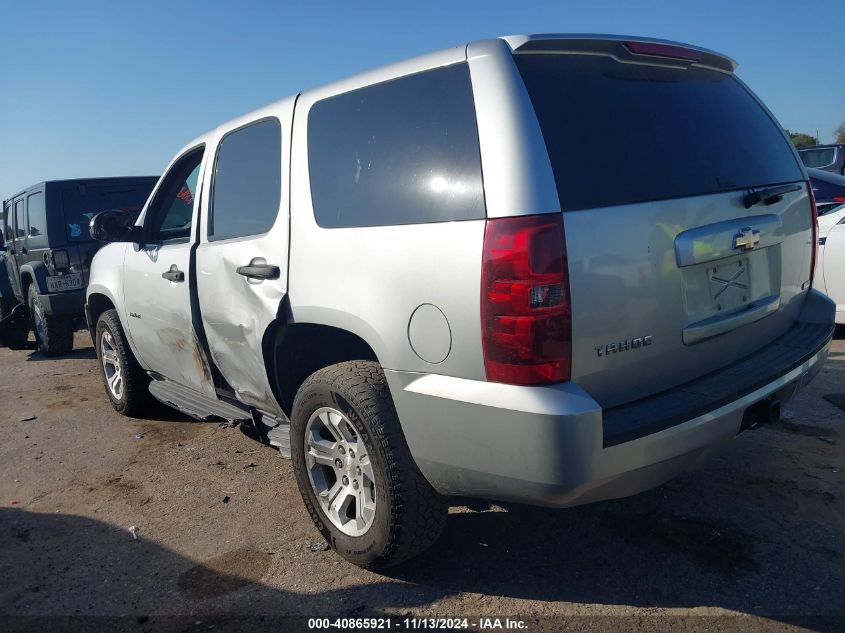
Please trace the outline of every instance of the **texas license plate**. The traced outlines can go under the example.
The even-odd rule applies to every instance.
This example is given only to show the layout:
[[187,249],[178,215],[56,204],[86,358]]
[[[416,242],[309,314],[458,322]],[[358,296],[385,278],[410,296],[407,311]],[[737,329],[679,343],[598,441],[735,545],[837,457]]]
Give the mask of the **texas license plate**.
[[81,273],[75,273],[59,276],[50,276],[46,277],[48,292],[58,292],[83,288],[83,277]]

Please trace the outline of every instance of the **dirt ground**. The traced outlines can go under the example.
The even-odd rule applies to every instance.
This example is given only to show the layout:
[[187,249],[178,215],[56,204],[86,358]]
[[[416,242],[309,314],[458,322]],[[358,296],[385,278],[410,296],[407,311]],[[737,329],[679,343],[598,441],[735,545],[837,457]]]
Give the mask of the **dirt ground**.
[[149,616],[190,615],[185,621],[196,625],[216,616],[356,616],[376,614],[432,616],[516,616],[573,630],[604,630],[610,623],[637,622],[637,631],[675,615],[697,616],[673,622],[697,629],[723,628],[834,630],[845,623],[845,412],[823,396],[845,393],[845,340],[835,340],[826,368],[805,392],[788,404],[781,423],[742,435],[707,466],[637,497],[566,510],[480,504],[453,507],[442,539],[426,556],[379,575],[358,569],[325,550],[302,505],[290,463],[237,428],[191,422],[162,408],[152,419],[124,419],[109,407],[88,335],[79,332],[74,353],[60,360],[0,347],[0,617],[17,624],[34,621],[9,616],[130,616],[142,628]]

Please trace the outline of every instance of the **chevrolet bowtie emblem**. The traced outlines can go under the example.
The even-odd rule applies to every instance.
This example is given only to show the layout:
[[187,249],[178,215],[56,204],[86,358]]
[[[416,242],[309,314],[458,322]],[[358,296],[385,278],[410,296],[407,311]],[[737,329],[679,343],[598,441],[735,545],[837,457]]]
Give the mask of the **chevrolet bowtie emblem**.
[[750,250],[756,247],[760,241],[760,231],[748,227],[740,230],[740,232],[734,236],[734,244],[732,248],[746,250]]

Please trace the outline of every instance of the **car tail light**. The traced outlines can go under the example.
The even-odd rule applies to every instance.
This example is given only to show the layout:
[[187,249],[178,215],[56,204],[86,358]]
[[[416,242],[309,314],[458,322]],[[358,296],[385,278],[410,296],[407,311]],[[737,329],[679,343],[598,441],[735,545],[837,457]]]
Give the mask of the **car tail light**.
[[63,270],[69,268],[70,266],[68,251],[61,249],[51,250],[51,257],[53,265],[56,270]]
[[814,280],[815,269],[817,260],[818,240],[819,234],[818,217],[818,213],[814,195],[811,183],[807,180],[807,188],[811,207],[812,227],[813,234],[812,245],[810,280],[811,287]]
[[845,203],[845,196],[834,196],[833,199],[834,202],[843,203]]
[[656,43],[631,41],[624,44],[633,54],[654,56],[687,60],[692,61],[701,61],[703,54],[699,51],[680,46]]
[[524,385],[549,384],[569,380],[571,370],[571,309],[562,213],[490,219],[486,224],[483,249],[481,310],[485,367],[488,381]]

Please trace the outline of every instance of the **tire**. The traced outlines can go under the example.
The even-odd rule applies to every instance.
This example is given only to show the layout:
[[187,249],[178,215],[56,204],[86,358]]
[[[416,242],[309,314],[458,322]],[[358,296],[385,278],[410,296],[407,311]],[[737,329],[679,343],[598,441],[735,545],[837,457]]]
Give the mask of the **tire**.
[[[10,349],[17,350],[25,349],[28,343],[29,327],[29,322],[25,315],[25,309],[22,315],[16,315],[14,319],[3,324],[0,328],[0,344],[8,346]],[[0,320],[9,315],[18,304],[17,299],[3,298],[0,301]]]
[[128,344],[116,310],[111,309],[102,313],[97,322],[95,333],[95,347],[104,382],[105,389],[113,408],[118,412],[128,417],[141,417],[151,404],[152,398],[148,390],[150,379],[138,362]]
[[75,317],[65,315],[49,315],[45,314],[35,283],[29,285],[28,294],[28,302],[32,329],[34,333],[37,347],[45,356],[53,357],[65,355],[73,350],[73,337],[75,329]]
[[[369,361],[352,361],[329,366],[314,373],[301,385],[294,402],[291,423],[291,451],[296,478],[305,506],[318,530],[338,554],[354,564],[369,569],[384,569],[420,554],[435,542],[443,530],[447,514],[447,505],[420,473],[409,451],[382,370],[377,363]],[[331,518],[325,506],[334,490],[336,507],[345,508]],[[322,460],[336,465],[318,464],[313,457],[318,451]],[[313,443],[315,437],[320,446],[319,452]],[[347,473],[350,481],[343,480],[342,473]],[[327,491],[320,501],[320,490]],[[341,526],[336,520],[348,521]],[[366,462],[362,473],[360,462]],[[352,437],[348,441],[339,437]]]

